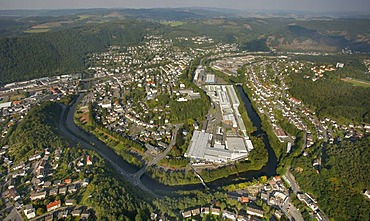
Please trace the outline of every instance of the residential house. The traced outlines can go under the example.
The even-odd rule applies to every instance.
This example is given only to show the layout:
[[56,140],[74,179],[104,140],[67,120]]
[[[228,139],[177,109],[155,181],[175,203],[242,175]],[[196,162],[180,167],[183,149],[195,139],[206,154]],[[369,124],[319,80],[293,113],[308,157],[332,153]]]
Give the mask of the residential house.
[[73,206],[74,204],[74,200],[66,200],[65,203],[66,206]]
[[62,184],[61,180],[55,180],[53,183],[54,186],[58,186],[62,185]]
[[15,190],[17,189],[10,189],[9,191],[8,189],[9,197],[15,201],[20,200],[18,199],[22,199],[21,198],[17,191]]
[[67,218],[68,214],[68,210],[62,210],[64,211],[60,211],[58,214],[58,219],[60,219]]
[[68,187],[68,191],[69,193],[73,193],[77,191],[76,185],[73,184]]
[[63,187],[59,188],[59,194],[65,195],[67,192],[67,187]]
[[192,214],[192,216],[196,216],[200,214],[200,209],[198,208],[191,210]]
[[17,210],[20,210],[23,206],[23,204],[18,202],[19,201],[15,202],[15,204],[14,205]]
[[50,181],[46,181],[45,183],[44,181],[43,187],[45,188],[49,188],[51,186],[51,182]]
[[15,184],[16,180],[14,179],[10,179],[9,182],[8,189],[11,190],[9,189],[14,189],[15,188]]
[[87,178],[86,177],[83,181],[82,186],[84,187],[88,185],[89,183],[89,179]]
[[53,201],[55,202],[49,203],[46,207],[48,212],[49,212],[56,209],[61,207],[61,201],[59,200],[57,201]]
[[247,207],[247,214],[250,215],[254,216],[263,217],[264,215],[264,214],[263,210],[258,209],[249,207]]
[[222,214],[222,217],[229,220],[236,221],[236,214],[232,212],[225,210],[224,210]]
[[267,193],[265,192],[261,192],[261,199],[265,201],[268,201],[268,197],[269,198]]
[[93,164],[92,161],[91,157],[88,155],[86,159],[86,165],[92,165]]
[[46,197],[46,191],[42,191],[42,192],[31,193],[30,199],[32,200],[45,199]]
[[201,213],[204,214],[208,215],[210,212],[210,208],[208,207],[202,207],[201,209]]
[[191,210],[187,211],[182,212],[182,214],[183,218],[187,218],[191,217]]
[[72,180],[70,179],[66,179],[65,178],[64,183],[68,185],[72,183]]
[[73,217],[76,217],[81,215],[81,210],[73,210],[72,213],[71,213]]
[[238,201],[243,204],[244,203],[248,203],[249,202],[249,198],[245,196],[240,196],[242,197],[238,197]]
[[212,215],[220,215],[221,214],[221,210],[218,208],[212,208]]
[[240,215],[238,216],[237,217],[237,221],[248,221],[250,220],[246,217],[244,217]]
[[368,190],[367,189],[364,193],[364,195],[370,199],[370,191]]
[[278,183],[279,182],[281,182],[281,177],[279,176],[275,176],[273,179],[274,181]]
[[50,196],[54,196],[58,194],[58,188],[52,188],[51,190],[50,188],[49,194]]
[[280,220],[283,214],[281,214],[283,213],[278,210],[276,210],[274,214],[276,218]]
[[91,214],[87,211],[86,211],[82,213],[81,214],[81,219],[88,219],[90,215]]
[[23,211],[25,215],[27,218],[28,219],[34,218],[36,216],[35,209],[34,209],[32,204],[28,205],[25,206]]

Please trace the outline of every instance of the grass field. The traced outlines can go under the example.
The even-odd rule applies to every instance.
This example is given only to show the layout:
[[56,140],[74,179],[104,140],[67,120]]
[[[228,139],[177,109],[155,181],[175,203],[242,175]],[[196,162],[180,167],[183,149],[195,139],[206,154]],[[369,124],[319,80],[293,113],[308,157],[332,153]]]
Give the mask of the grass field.
[[11,101],[15,101],[20,100],[25,98],[27,97],[23,94],[15,94],[17,95],[13,95],[8,99]]
[[50,29],[45,28],[43,29],[39,28],[37,29],[32,29],[24,31],[26,33],[44,33],[49,31]]
[[370,87],[370,82],[366,81],[359,80],[351,78],[342,78],[341,80],[345,81],[346,82],[350,83],[355,86],[368,87]]
[[93,17],[92,15],[91,15],[86,14],[82,15],[78,15],[80,21],[81,20],[87,19]]
[[165,21],[167,22],[161,22],[161,24],[168,25],[172,27],[180,26],[186,23],[181,21],[175,21],[171,22]]

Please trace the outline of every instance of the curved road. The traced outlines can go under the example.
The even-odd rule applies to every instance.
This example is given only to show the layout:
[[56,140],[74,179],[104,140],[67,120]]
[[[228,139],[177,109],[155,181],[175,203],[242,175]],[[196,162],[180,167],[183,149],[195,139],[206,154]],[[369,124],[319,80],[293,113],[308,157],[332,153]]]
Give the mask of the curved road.
[[154,158],[142,168],[140,170],[133,174],[134,177],[138,179],[144,174],[148,166],[151,166],[156,164],[164,158],[170,151],[175,144],[178,131],[182,125],[183,124],[177,124],[176,126],[175,124],[175,129],[172,134],[172,138],[170,143],[166,149],[164,151]]
[[[141,182],[140,178],[145,171],[147,164],[141,169],[135,173],[136,169],[134,169],[132,165],[126,163],[112,150],[94,136],[86,133],[75,125],[74,120],[74,113],[76,109],[77,105],[83,96],[82,93],[71,107],[69,111],[67,111],[67,107],[65,105],[61,105],[63,109],[59,124],[60,129],[64,135],[77,142],[84,146],[84,147],[95,151],[102,157],[108,161],[123,177],[127,181],[133,185],[138,187],[146,192],[151,194],[156,197],[159,197],[152,190],[148,188]],[[161,154],[152,161],[148,165],[152,165],[160,161],[169,151],[174,143],[172,140],[171,143],[164,153]],[[178,128],[176,126],[176,134]]]

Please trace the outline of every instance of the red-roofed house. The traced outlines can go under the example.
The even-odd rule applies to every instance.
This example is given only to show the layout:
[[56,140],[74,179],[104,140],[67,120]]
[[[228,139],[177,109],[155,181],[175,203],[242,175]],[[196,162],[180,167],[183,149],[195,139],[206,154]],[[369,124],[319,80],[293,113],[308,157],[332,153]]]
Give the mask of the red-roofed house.
[[64,182],[66,184],[71,184],[72,182],[72,180],[70,179],[65,179]]
[[292,97],[290,97],[290,101],[296,104],[301,104],[302,102],[302,101],[296,98]]
[[276,176],[272,179],[276,182],[281,182],[281,177],[280,176]]
[[59,200],[48,204],[46,207],[48,212],[56,209],[61,207],[61,201]]
[[88,165],[92,165],[92,161],[90,156],[88,155],[86,159],[86,164]]
[[248,203],[249,202],[249,198],[245,196],[242,196],[238,198],[239,202],[242,203]]

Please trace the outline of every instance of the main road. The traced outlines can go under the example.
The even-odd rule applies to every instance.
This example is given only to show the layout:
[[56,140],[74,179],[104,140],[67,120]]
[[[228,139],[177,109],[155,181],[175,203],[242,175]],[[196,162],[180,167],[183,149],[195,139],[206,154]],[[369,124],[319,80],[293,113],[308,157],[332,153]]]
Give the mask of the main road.
[[141,182],[140,178],[145,171],[148,166],[153,165],[157,163],[165,157],[175,143],[176,137],[177,132],[179,128],[179,124],[175,128],[174,134],[172,137],[171,143],[165,151],[155,158],[141,169],[139,171],[130,164],[124,162],[114,151],[105,144],[92,135],[87,133],[79,128],[74,121],[74,113],[76,109],[79,102],[83,96],[82,93],[76,100],[74,104],[68,110],[65,105],[61,105],[63,110],[59,122],[59,127],[62,133],[69,138],[87,148],[95,151],[112,165],[115,170],[119,172],[124,178],[128,182],[151,194],[156,197],[159,197],[152,190],[148,188]]

